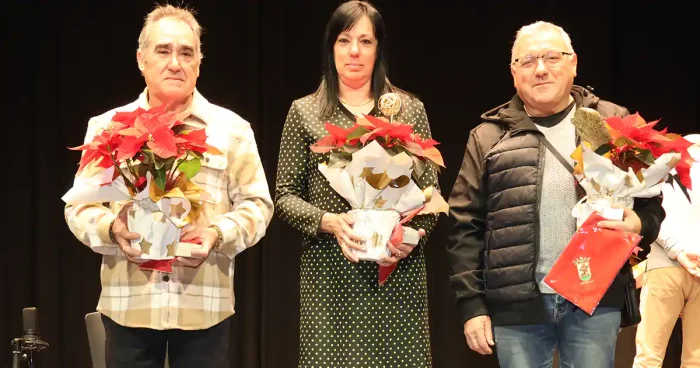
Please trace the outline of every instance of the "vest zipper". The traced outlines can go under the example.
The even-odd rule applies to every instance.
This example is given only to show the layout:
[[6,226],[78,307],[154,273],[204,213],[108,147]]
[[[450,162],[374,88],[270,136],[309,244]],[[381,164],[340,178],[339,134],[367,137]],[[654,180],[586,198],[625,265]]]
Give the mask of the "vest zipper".
[[[533,266],[533,274],[532,276],[535,283],[537,282],[536,271],[539,258],[540,248],[539,239],[540,241],[540,214],[543,174],[544,164],[546,153],[543,143],[538,138],[539,146],[539,154],[537,170],[538,170],[537,177],[536,204],[535,202],[536,208],[534,221],[535,225],[534,244],[535,252]],[[538,286],[537,290],[539,290],[539,284]]]

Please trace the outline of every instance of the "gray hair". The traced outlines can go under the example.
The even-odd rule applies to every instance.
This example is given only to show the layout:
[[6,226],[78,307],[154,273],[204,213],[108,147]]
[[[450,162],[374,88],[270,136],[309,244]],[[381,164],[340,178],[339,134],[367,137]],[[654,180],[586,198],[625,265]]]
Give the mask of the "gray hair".
[[511,52],[511,64],[515,58],[515,49],[522,36],[530,35],[544,30],[551,30],[559,32],[561,36],[565,43],[568,52],[574,52],[572,45],[571,40],[569,36],[561,27],[549,22],[541,21],[536,22],[522,27],[517,31],[516,35]]
[[201,40],[200,40],[202,29],[194,16],[194,11],[187,8],[183,8],[170,5],[166,5],[162,6],[158,6],[146,16],[143,27],[138,38],[138,51],[142,53],[145,51],[146,45],[152,26],[158,21],[165,18],[173,18],[187,24],[193,31],[195,38],[195,49],[200,61],[203,57],[201,50]]

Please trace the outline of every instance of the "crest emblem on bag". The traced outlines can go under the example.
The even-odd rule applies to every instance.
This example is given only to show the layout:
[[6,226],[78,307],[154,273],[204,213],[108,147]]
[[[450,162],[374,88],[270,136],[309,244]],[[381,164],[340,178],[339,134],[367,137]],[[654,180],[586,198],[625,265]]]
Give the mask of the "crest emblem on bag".
[[591,257],[579,257],[573,261],[577,268],[578,273],[580,280],[585,282],[590,280],[592,276],[589,262]]

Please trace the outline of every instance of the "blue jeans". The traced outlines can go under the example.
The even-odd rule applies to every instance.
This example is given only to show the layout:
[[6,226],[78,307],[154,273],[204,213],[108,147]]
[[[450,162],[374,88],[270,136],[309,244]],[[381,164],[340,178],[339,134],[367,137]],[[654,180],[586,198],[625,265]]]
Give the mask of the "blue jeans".
[[554,349],[558,347],[560,366],[568,368],[613,368],[616,343],[619,330],[621,314],[618,308],[597,307],[592,317],[557,294],[543,294],[544,302],[549,319],[548,323],[533,325],[503,326],[494,327],[495,340],[499,363],[501,368],[538,368],[553,367]]

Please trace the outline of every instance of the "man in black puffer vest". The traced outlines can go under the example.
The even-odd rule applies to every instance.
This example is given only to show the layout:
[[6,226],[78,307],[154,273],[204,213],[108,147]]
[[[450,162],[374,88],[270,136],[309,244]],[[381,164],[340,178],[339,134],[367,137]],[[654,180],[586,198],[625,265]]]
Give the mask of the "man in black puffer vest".
[[[571,211],[578,199],[575,180],[562,164],[541,142],[539,135],[543,135],[562,156],[568,157],[577,145],[576,129],[570,121],[577,107],[589,107],[597,110],[604,117],[629,115],[627,109],[596,97],[590,91],[572,84],[576,73],[577,59],[566,31],[550,23],[538,22],[518,30],[512,52],[511,71],[517,93],[510,101],[482,115],[482,123],[470,132],[463,163],[449,200],[453,228],[448,242],[448,259],[451,266],[450,284],[455,292],[468,345],[480,354],[492,354],[491,346],[496,346],[501,368],[550,366],[555,348],[559,350],[561,362],[567,366],[605,368],[614,366],[614,354],[624,300],[624,290],[632,278],[630,266],[624,265],[591,317],[541,282],[576,231],[576,223]],[[658,232],[665,215],[659,197],[635,200],[633,209],[625,209],[623,221],[601,221],[600,226],[634,232],[644,236],[640,246],[647,253]]]

